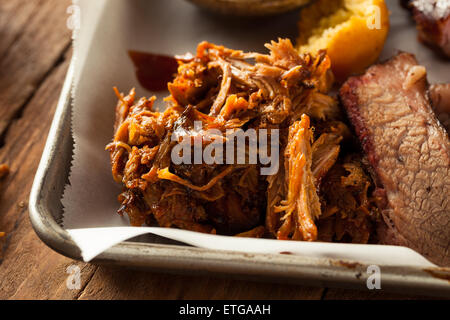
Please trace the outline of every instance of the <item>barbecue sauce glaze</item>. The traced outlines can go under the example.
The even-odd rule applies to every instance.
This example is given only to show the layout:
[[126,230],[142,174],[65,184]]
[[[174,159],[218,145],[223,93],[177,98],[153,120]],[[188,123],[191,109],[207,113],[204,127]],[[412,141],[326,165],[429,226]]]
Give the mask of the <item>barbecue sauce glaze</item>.
[[150,91],[162,91],[167,90],[167,83],[172,81],[177,71],[178,64],[175,58],[171,56],[135,51],[131,50],[128,52],[136,70],[136,75],[139,82],[143,87]]

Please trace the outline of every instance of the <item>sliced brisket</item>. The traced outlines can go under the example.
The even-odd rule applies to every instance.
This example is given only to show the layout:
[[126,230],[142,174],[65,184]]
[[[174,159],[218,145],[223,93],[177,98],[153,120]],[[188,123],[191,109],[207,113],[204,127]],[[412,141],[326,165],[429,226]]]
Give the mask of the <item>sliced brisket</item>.
[[379,187],[376,194],[381,197],[380,204],[385,224],[379,235],[381,243],[404,245],[417,251],[438,265],[450,266],[450,142],[446,132],[437,119],[431,107],[427,92],[428,87],[425,68],[419,65],[412,54],[402,53],[385,63],[373,66],[362,76],[350,78],[341,88],[340,95],[342,102],[360,140],[363,148],[377,176]]

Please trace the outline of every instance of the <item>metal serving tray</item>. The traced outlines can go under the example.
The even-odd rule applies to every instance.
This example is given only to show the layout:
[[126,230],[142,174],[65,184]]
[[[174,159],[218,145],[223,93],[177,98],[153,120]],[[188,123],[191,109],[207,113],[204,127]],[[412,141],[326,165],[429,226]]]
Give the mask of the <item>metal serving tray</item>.
[[[95,258],[92,262],[96,264],[117,265],[150,270],[157,270],[166,272],[211,275],[258,280],[294,283],[308,285],[353,288],[368,290],[366,282],[369,276],[366,264],[355,261],[344,261],[339,259],[309,258],[286,254],[254,254],[196,248],[157,236],[142,236],[114,246]],[[73,63],[67,75],[39,167],[32,187],[29,205],[30,218],[34,229],[43,242],[60,254],[81,261],[80,251],[67,233],[59,224],[63,212],[60,200],[70,172],[73,142],[70,125],[71,105],[70,91],[73,77]],[[450,297],[450,268],[434,268],[424,269],[412,267],[381,266],[381,288],[388,291]]]

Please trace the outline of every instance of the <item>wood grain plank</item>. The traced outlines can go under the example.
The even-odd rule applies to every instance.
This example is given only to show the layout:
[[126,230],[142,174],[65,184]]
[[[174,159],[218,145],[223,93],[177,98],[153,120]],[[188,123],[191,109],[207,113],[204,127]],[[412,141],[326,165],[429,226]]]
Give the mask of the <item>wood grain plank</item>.
[[[17,8],[12,7],[2,12],[0,19],[5,19],[3,23],[7,25],[11,24],[11,28],[6,28],[2,31],[5,35],[4,47],[1,51],[7,49],[1,57],[0,64],[0,139],[3,137],[12,120],[19,115],[24,106],[42,82],[55,63],[60,59],[62,54],[71,43],[71,31],[67,29],[66,24],[67,17],[66,10],[71,0],[26,0],[3,1],[17,3]],[[15,12],[21,12],[23,2],[31,2],[31,4],[24,5],[25,11],[18,14],[19,22],[13,22],[16,18]],[[21,29],[17,35],[17,28]]]
[[44,0],[34,1],[21,0],[23,1],[14,0],[12,1],[1,1],[0,4],[0,60],[8,50],[12,44],[20,38],[22,31],[28,22],[34,11],[37,11]]
[[247,299],[251,300],[276,299],[320,299],[323,289],[284,284],[264,283],[249,281],[231,280],[213,277],[197,276],[172,275],[131,270],[100,266],[80,296],[80,299],[181,299]]
[[[0,230],[6,231],[7,237],[3,240],[0,269],[0,299],[16,298],[27,299],[65,298],[72,299],[77,298],[81,290],[67,290],[66,280],[69,275],[66,271],[67,266],[76,263],[70,259],[58,254],[50,249],[37,237],[32,228],[28,217],[27,202],[33,179],[45,142],[65,75],[69,64],[71,52],[69,52],[62,64],[58,65],[40,87],[24,111],[22,116],[13,123],[6,136],[5,145],[0,150],[0,162],[6,162],[10,164],[11,172],[0,184]],[[87,282],[96,267],[91,265],[79,264],[81,268],[82,280]]]

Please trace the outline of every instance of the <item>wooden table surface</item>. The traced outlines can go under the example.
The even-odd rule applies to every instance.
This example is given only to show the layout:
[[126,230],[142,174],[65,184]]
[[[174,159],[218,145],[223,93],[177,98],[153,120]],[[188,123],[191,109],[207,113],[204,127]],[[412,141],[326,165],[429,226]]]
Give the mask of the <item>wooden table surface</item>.
[[[66,11],[71,0],[0,0],[0,163],[8,164],[11,170],[9,175],[0,181],[0,231],[6,232],[6,236],[0,239],[0,299],[290,299],[405,299],[418,297],[391,294],[381,291],[356,291],[339,289],[321,288],[221,279],[194,274],[190,276],[171,275],[148,272],[140,272],[124,269],[93,265],[71,260],[51,250],[34,233],[28,217],[28,200],[31,186],[43,149],[65,75],[72,55],[71,32],[65,25],[68,18]],[[69,290],[66,283],[68,277],[67,266],[76,265],[81,269],[81,289]]]

